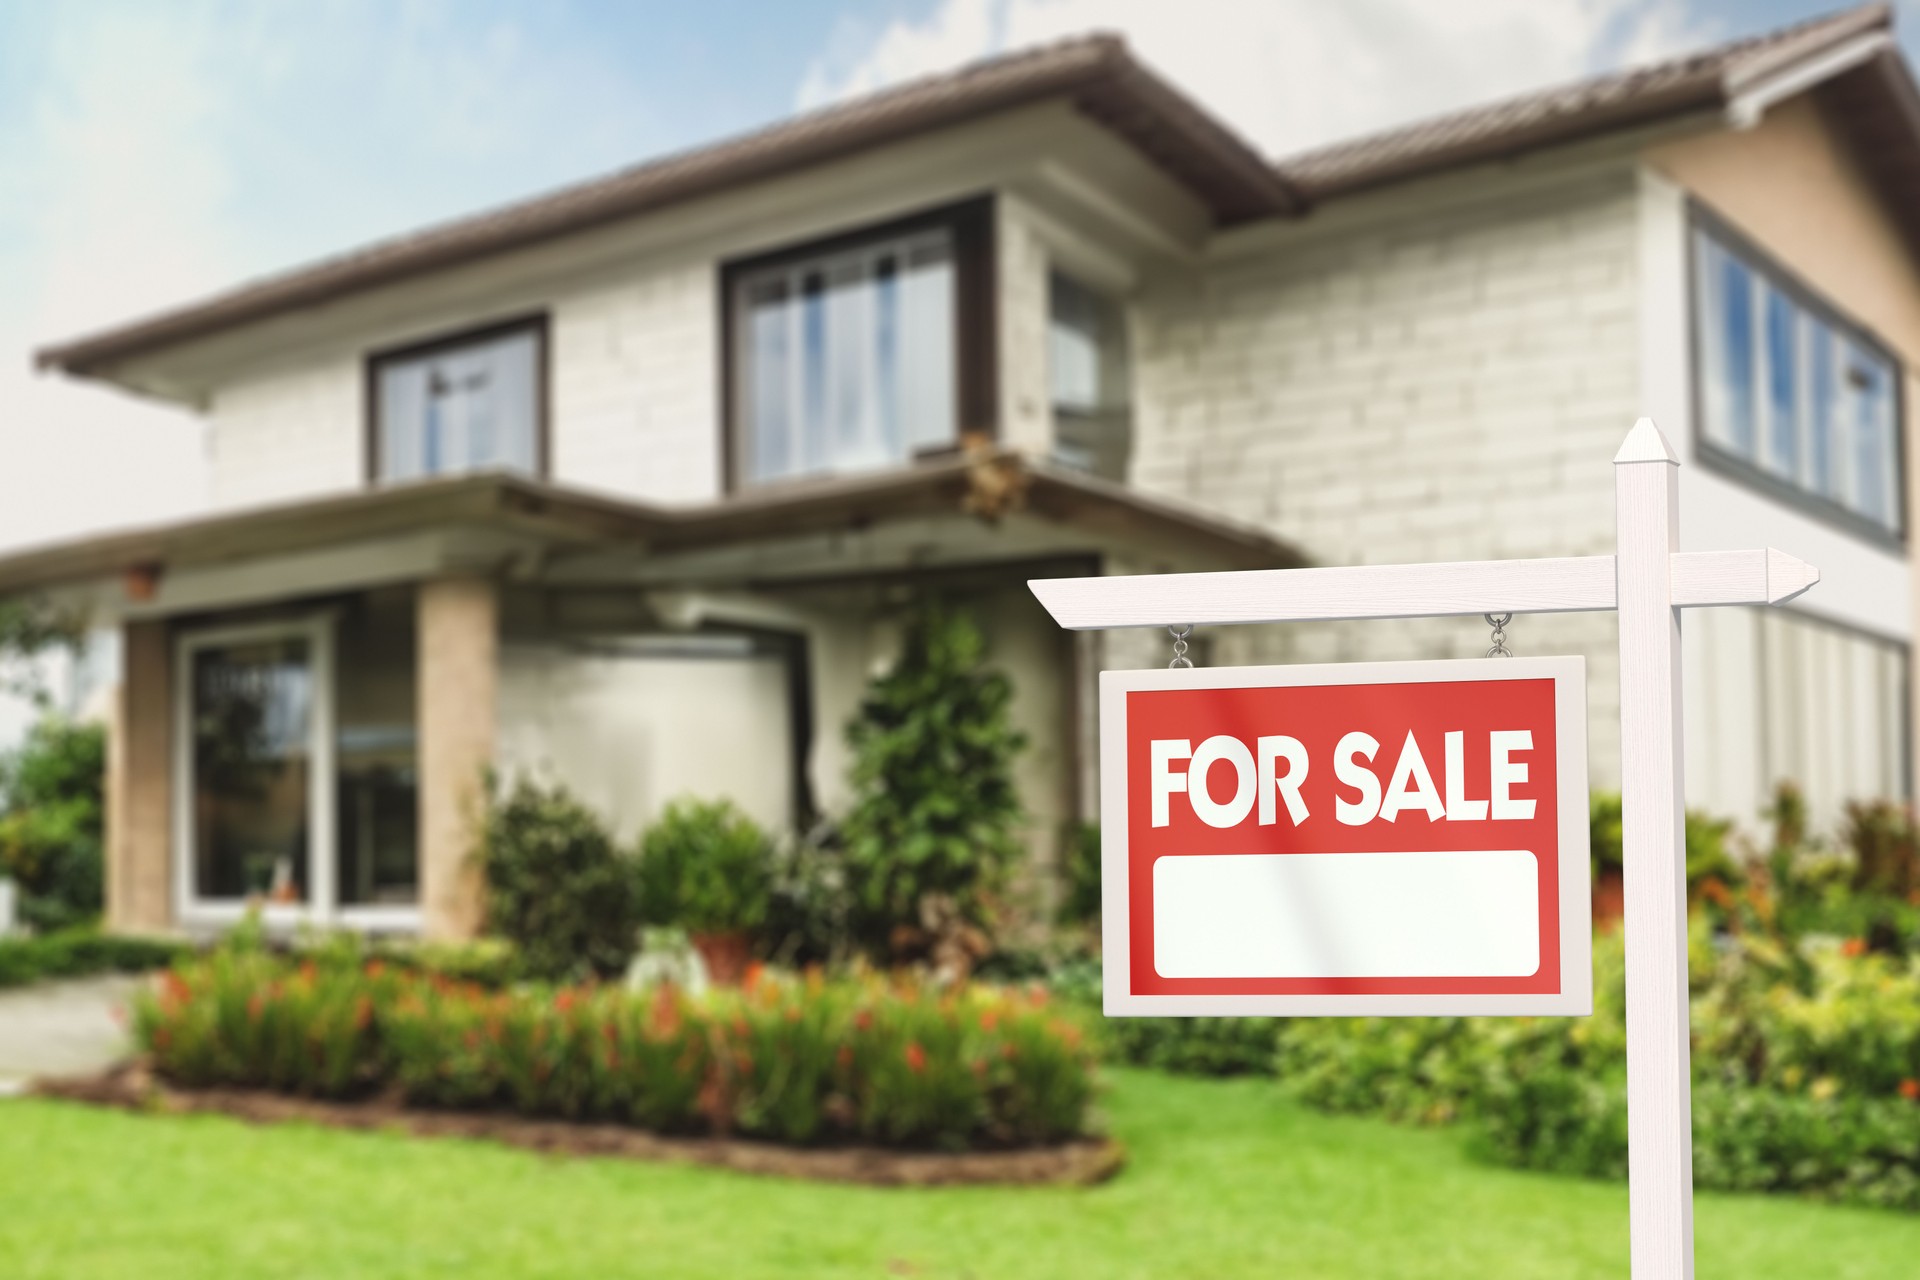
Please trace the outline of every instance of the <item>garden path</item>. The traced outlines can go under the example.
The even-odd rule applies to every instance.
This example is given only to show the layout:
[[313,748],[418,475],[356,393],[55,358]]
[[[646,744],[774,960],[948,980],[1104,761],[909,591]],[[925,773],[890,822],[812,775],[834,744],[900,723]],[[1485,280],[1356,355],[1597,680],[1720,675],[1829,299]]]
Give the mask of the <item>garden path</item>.
[[130,1046],[120,1015],[143,979],[126,974],[41,983],[0,993],[0,1094],[17,1092],[27,1080],[37,1077],[86,1075],[101,1071],[126,1054]]

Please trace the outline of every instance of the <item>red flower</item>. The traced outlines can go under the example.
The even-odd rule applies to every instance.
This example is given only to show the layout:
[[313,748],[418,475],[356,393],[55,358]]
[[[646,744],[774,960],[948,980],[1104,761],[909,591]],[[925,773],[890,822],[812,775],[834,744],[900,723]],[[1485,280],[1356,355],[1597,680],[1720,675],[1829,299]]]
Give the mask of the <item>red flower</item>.
[[1898,1087],[1898,1091],[1901,1097],[1909,1101],[1920,1101],[1920,1079],[1906,1078],[1901,1081]]
[[926,1053],[918,1042],[909,1042],[905,1048],[904,1055],[908,1068],[916,1074],[924,1072],[926,1065]]
[[873,1021],[873,1014],[869,1009],[863,1008],[856,1012],[853,1020],[855,1028],[860,1031],[865,1032],[871,1028]]

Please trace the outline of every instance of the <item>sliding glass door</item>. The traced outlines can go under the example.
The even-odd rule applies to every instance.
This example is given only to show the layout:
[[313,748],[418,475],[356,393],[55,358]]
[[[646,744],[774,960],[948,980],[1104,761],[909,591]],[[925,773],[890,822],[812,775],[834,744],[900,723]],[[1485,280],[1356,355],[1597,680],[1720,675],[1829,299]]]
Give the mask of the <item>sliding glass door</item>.
[[329,908],[334,900],[333,842],[332,638],[326,618],[306,619],[192,633],[182,638],[177,655],[175,837],[182,922],[226,922],[258,903],[269,919],[302,919]]

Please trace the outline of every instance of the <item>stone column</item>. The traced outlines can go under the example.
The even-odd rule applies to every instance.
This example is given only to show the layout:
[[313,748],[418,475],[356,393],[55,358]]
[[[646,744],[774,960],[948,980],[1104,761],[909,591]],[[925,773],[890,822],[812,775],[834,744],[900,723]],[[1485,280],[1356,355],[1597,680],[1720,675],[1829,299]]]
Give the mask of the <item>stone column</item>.
[[110,725],[106,810],[106,914],[109,928],[119,933],[164,931],[173,925],[172,793],[173,671],[169,628],[163,620],[131,621],[123,627],[123,674]]
[[417,594],[417,690],[419,845],[423,931],[428,938],[457,939],[475,937],[483,920],[483,885],[472,859],[482,811],[484,770],[492,763],[495,743],[498,640],[498,600],[494,583],[480,577],[453,577],[422,583]]

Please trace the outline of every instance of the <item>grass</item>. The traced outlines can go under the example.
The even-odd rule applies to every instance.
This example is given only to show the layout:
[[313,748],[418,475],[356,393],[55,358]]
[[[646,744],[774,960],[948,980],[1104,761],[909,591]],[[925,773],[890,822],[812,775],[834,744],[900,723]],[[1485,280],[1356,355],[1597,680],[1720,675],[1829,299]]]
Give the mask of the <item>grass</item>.
[[[360,1277],[769,1277],[1302,1277],[1383,1280],[1626,1277],[1625,1187],[1492,1169],[1469,1162],[1454,1135],[1316,1115],[1283,1101],[1270,1081],[1210,1082],[1114,1071],[1107,1110],[1133,1161],[1117,1182],[1095,1189],[871,1190],[779,1181],[701,1169],[595,1160],[556,1160],[483,1144],[296,1128],[254,1128],[219,1117],[140,1117],[39,1100],[0,1102],[0,1276],[34,1278]],[[1697,1209],[1698,1275],[1742,1280],[1909,1277],[1920,1254],[1920,1218],[1774,1199],[1701,1195]]]

